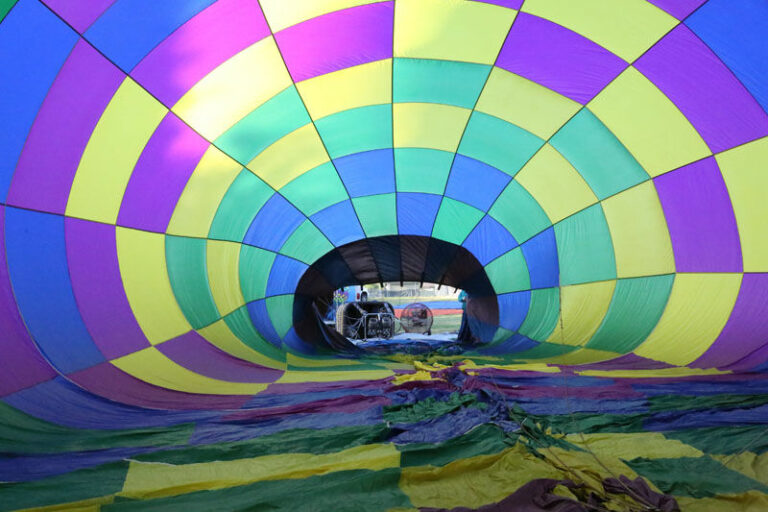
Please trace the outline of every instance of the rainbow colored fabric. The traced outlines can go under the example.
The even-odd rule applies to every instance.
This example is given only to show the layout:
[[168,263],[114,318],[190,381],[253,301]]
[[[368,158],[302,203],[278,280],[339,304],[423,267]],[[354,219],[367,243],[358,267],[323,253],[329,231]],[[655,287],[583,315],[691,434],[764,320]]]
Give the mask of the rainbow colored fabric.
[[[0,8],[0,510],[286,510],[349,511],[466,510],[768,510],[768,36],[768,4],[763,0],[3,0]],[[405,280],[445,283],[469,292],[468,314],[478,343],[458,353],[381,354],[330,345],[312,310],[315,300],[344,285]]]

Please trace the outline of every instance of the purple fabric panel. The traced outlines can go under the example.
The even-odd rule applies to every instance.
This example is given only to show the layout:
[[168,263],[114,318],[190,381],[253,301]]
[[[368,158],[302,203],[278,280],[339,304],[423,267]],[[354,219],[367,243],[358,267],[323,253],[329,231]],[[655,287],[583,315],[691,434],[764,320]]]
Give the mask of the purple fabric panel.
[[195,331],[191,331],[183,335],[157,345],[156,348],[169,358],[178,364],[196,373],[212,378],[232,382],[261,383],[272,383],[282,375],[284,371],[259,366],[232,356],[212,345]]
[[524,0],[472,0],[480,3],[484,3],[496,5],[513,9],[520,9],[522,5]]
[[654,181],[665,214],[674,252],[677,272],[742,272],[742,259],[739,235],[731,202],[724,181],[714,158],[710,157],[669,173],[656,177]]
[[67,376],[71,380],[80,386],[93,393],[121,403],[141,407],[161,409],[181,409],[194,410],[217,409],[239,409],[252,397],[248,396],[209,395],[185,393],[155,386],[130,376],[109,363],[106,362]]
[[683,20],[701,5],[708,0],[647,0],[648,2],[653,4],[680,20]]
[[97,18],[115,2],[115,0],[81,0],[77,1],[69,0],[42,0],[47,6],[68,23],[77,31],[81,34],[86,31]]
[[582,371],[585,370],[617,370],[636,369],[645,370],[673,368],[674,365],[645,358],[636,355],[631,352],[620,357],[613,359],[596,363],[584,364],[573,367],[560,367],[565,371],[570,369]]
[[0,204],[0,355],[0,397],[6,396],[26,388],[54,378],[58,375],[44,359],[33,342],[19,313],[12,290],[7,268],[5,249],[4,227],[5,219],[5,207]]
[[699,38],[684,25],[679,25],[635,62],[635,67],[657,86],[682,112],[699,133],[713,152],[720,152],[768,134],[768,115],[731,72]]
[[385,396],[352,395],[338,398],[323,400],[316,400],[311,402],[291,405],[283,407],[261,408],[236,412],[222,417],[222,421],[249,421],[264,420],[270,418],[280,418],[300,414],[307,414],[352,413],[392,404],[392,400]]
[[768,344],[768,274],[744,274],[739,294],[732,312],[722,332],[709,349],[690,366],[702,368],[723,367],[735,363]]
[[250,0],[219,0],[183,25],[160,44],[135,67],[131,74],[134,79],[146,88],[168,107],[173,106],[193,85],[226,60],[256,42],[268,36],[270,31],[257,2]]
[[293,80],[297,82],[345,68],[392,57],[393,19],[393,2],[381,2],[351,8],[323,15],[285,29],[274,35]]
[[585,104],[623,70],[628,66],[625,61],[588,39],[568,29],[547,20],[520,11],[503,46],[496,65],[538,83],[580,103]]
[[122,226],[160,232],[165,232],[177,202],[192,172],[210,144],[180,120],[175,114],[169,111],[148,142],[137,162],[127,186],[118,217],[118,223]]
[[86,326],[94,342],[107,359],[117,358],[147,347],[150,345],[134,317],[123,288],[118,261],[114,226],[71,218],[66,218],[65,223],[67,257],[73,291]]
[[88,44],[81,40],[77,43],[53,84],[38,114],[18,163],[8,195],[8,204],[54,213],[64,214],[71,185],[85,147],[102,113],[124,78],[124,74],[105,59]]
[[762,367],[762,371],[764,371],[766,362],[768,362],[768,343],[752,353],[738,361],[727,366],[722,367],[722,369],[730,370],[736,372],[740,372],[749,371],[758,367]]

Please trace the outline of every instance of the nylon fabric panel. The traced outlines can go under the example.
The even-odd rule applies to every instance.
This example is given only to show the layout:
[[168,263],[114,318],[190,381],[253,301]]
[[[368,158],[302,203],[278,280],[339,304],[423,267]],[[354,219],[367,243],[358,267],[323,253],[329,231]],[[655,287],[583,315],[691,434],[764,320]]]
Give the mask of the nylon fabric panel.
[[396,187],[398,192],[417,192],[437,194],[441,194],[445,189],[454,159],[454,155],[449,152],[422,148],[395,148],[394,153]]
[[206,255],[205,259],[209,285],[215,306],[223,317],[246,303],[240,289],[239,274],[239,260],[241,249],[239,244],[212,240],[208,240],[206,244]]
[[305,215],[310,216],[332,205],[348,199],[346,191],[332,163],[325,163],[305,173],[289,183],[281,190],[281,194],[293,204],[297,206]]
[[616,281],[610,280],[562,287],[560,293],[560,305],[561,313],[558,325],[547,341],[560,344],[582,346],[587,344],[601,324],[606,315],[614,293]]
[[555,232],[558,248],[558,256],[560,263],[561,284],[573,284],[584,282],[612,279],[616,278],[616,265],[614,251],[608,226],[601,205],[594,205],[566,219],[555,225]]
[[367,237],[381,236],[393,234],[397,234],[397,218],[395,194],[381,194],[355,198],[352,201],[358,217]]
[[208,279],[206,258],[207,244],[205,240],[167,236],[165,240],[166,259],[169,279],[177,301],[187,320],[193,328],[200,328],[210,324],[219,319],[220,315],[212,296]]
[[211,223],[209,237],[217,239],[239,242],[243,240],[254,218],[274,193],[272,189],[263,181],[252,173],[243,169],[232,182],[221,201]]
[[394,59],[392,103],[399,103],[413,102],[418,103],[433,103],[451,105],[466,108],[472,108],[475,104],[491,69],[489,66],[469,63],[424,59],[408,59],[398,58]]
[[494,260],[486,266],[486,271],[496,293],[502,294],[530,289],[531,287],[529,270],[521,248],[516,248]]
[[460,245],[474,228],[483,216],[483,212],[464,203],[445,197],[442,202],[436,218],[432,232],[432,236],[438,239],[447,241],[455,244]]
[[373,105],[340,112],[316,121],[316,127],[330,155],[333,159],[356,153],[391,147],[392,139],[392,114],[391,105]]
[[392,106],[394,119],[393,123],[394,141],[394,148],[412,147],[417,148],[427,148],[451,152],[456,152],[464,129],[471,112],[467,109],[451,106],[426,103],[397,103]]
[[514,237],[518,242],[522,243],[551,225],[548,218],[533,196],[518,183],[512,180],[500,195],[489,211],[488,214],[501,223]]
[[550,336],[557,325],[559,316],[560,304],[560,296],[558,288],[546,288],[548,289],[531,290],[531,301],[527,316],[519,329],[520,333],[534,340],[541,341],[546,340]]

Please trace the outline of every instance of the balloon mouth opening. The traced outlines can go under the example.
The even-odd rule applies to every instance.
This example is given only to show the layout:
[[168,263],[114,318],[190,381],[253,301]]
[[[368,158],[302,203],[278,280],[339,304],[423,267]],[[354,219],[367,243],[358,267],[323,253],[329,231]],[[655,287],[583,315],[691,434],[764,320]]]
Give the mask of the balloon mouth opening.
[[334,292],[346,286],[357,285],[412,282],[431,283],[464,290],[470,298],[466,310],[468,320],[472,326],[472,340],[465,342],[472,345],[481,345],[492,341],[499,322],[499,308],[496,294],[482,264],[465,248],[455,244],[429,237],[412,235],[398,235],[367,238],[337,247],[320,258],[304,272],[296,288],[293,313],[293,327],[298,337],[315,351],[326,352],[342,352],[365,355],[365,351],[356,347],[324,320],[329,305],[333,303]]

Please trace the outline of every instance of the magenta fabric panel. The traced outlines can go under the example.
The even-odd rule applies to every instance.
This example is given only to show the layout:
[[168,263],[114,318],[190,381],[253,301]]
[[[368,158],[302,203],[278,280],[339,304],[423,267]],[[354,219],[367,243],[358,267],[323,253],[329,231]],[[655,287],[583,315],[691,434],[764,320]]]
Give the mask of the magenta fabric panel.
[[726,66],[699,38],[684,25],[679,25],[634,63],[635,67],[657,86],[681,111],[696,129],[713,152],[718,153],[768,134],[768,115]]
[[678,19],[683,20],[700,6],[708,0],[646,0]]
[[[702,368],[724,367],[737,362],[768,345],[768,274],[744,274],[740,290],[732,313],[722,332],[710,348],[690,366]],[[764,358],[754,364],[762,362]]]
[[521,12],[519,13],[503,46],[496,65],[506,70],[520,75],[555,91],[582,104],[586,103],[627,67],[627,62],[590,40],[564,27],[536,16]]
[[259,366],[232,356],[215,347],[195,331],[191,331],[185,334],[154,346],[174,362],[196,373],[212,378],[232,382],[255,383],[270,383],[278,380],[284,371]]
[[731,202],[725,183],[713,156],[655,178],[654,182],[665,214],[674,252],[677,272],[741,272],[743,268],[739,234]]
[[8,272],[5,250],[5,207],[0,204],[0,352],[2,360],[2,372],[0,372],[0,398],[21,390],[52,379],[58,375],[41,355],[25,326],[18,309],[13,294]]
[[270,35],[270,30],[257,2],[253,0],[220,0],[198,14],[174,32],[146,56],[131,72],[131,76],[167,106],[171,107],[193,86],[202,78],[231,57],[258,41]]
[[189,178],[210,144],[184,123],[172,112],[168,112],[148,142],[137,162],[126,189],[118,216],[118,225],[157,232],[165,231],[181,194]]
[[297,82],[345,68],[392,57],[393,33],[393,2],[381,2],[351,8],[323,15],[287,28],[274,35],[293,80]]
[[42,0],[49,8],[68,23],[78,32],[82,34],[91,26],[95,20],[115,2],[115,0]]
[[65,230],[68,266],[74,294],[83,320],[95,344],[106,358],[111,359],[123,356],[150,346],[134,316],[125,293],[120,273],[114,226],[105,224],[71,218],[65,218]]
[[209,395],[186,393],[158,387],[133,377],[107,362],[89,368],[69,375],[68,378],[91,393],[110,399],[119,403],[141,407],[160,409],[204,410],[237,409],[242,407],[252,396]]
[[76,45],[52,85],[31,129],[13,177],[8,196],[8,204],[46,212],[64,214],[71,185],[85,147],[104,110],[126,75],[103,57],[87,43],[81,40]]

